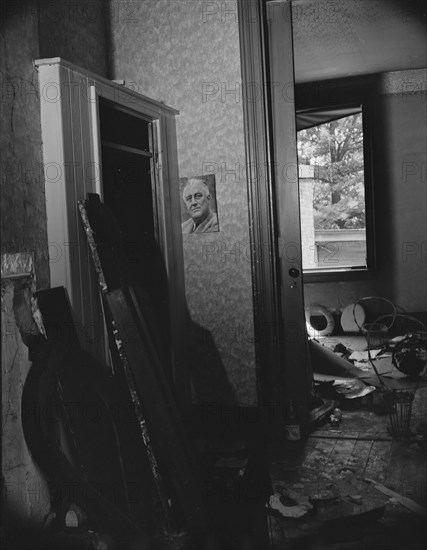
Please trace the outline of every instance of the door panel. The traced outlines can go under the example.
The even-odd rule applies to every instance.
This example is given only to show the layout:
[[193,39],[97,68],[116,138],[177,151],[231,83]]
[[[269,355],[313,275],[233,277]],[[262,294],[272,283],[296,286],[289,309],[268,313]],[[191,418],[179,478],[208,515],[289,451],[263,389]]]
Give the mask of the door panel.
[[274,1],[267,3],[268,39],[270,70],[270,88],[272,135],[272,159],[277,240],[280,270],[283,351],[282,380],[282,394],[285,405],[285,429],[288,439],[299,439],[307,424],[311,378],[304,312],[299,204],[296,130],[294,95],[294,75],[291,2]]

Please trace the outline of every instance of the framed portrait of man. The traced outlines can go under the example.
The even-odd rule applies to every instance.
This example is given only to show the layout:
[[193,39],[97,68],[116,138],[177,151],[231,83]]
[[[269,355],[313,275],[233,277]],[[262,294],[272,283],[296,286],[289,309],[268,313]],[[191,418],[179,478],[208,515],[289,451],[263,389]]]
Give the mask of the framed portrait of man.
[[183,234],[215,232],[219,232],[219,226],[216,196],[216,183],[214,174],[206,174],[208,175],[187,177],[180,178],[181,213],[182,231]]

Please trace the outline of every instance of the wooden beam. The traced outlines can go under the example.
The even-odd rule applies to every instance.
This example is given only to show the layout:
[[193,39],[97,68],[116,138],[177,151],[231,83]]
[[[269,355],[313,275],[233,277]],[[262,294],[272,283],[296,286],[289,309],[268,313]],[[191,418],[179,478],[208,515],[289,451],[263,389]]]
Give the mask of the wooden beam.
[[267,406],[276,405],[281,402],[280,389],[281,353],[280,349],[281,331],[280,292],[278,277],[277,253],[270,150],[270,126],[266,85],[268,81],[265,36],[265,2],[261,0],[250,2],[246,0],[238,0],[239,30],[241,59],[242,81],[243,89],[247,92],[243,95],[245,143],[247,164],[247,181],[249,200],[249,224],[252,256],[252,272],[254,311],[256,360],[259,404]]

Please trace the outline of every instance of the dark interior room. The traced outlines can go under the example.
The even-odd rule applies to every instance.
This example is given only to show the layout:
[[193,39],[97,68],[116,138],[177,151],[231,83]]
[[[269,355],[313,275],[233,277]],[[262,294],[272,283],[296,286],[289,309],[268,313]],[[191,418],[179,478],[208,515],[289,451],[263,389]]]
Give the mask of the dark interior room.
[[1,1],[1,70],[2,504],[0,539],[4,550],[422,550],[427,544],[427,27],[425,3],[418,0],[5,0]]

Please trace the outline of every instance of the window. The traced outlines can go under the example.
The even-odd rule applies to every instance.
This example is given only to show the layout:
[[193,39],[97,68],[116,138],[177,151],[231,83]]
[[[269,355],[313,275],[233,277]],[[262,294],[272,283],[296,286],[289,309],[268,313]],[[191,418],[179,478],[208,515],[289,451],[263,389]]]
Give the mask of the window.
[[369,218],[371,210],[368,204],[370,193],[370,179],[367,175],[366,140],[362,105],[325,110],[307,111],[297,114],[298,131],[297,137],[299,172],[299,188],[301,223],[301,237],[303,254],[302,261],[305,275],[314,274],[334,274],[345,278],[345,274],[366,272],[372,267],[370,238],[369,231],[371,226]]

